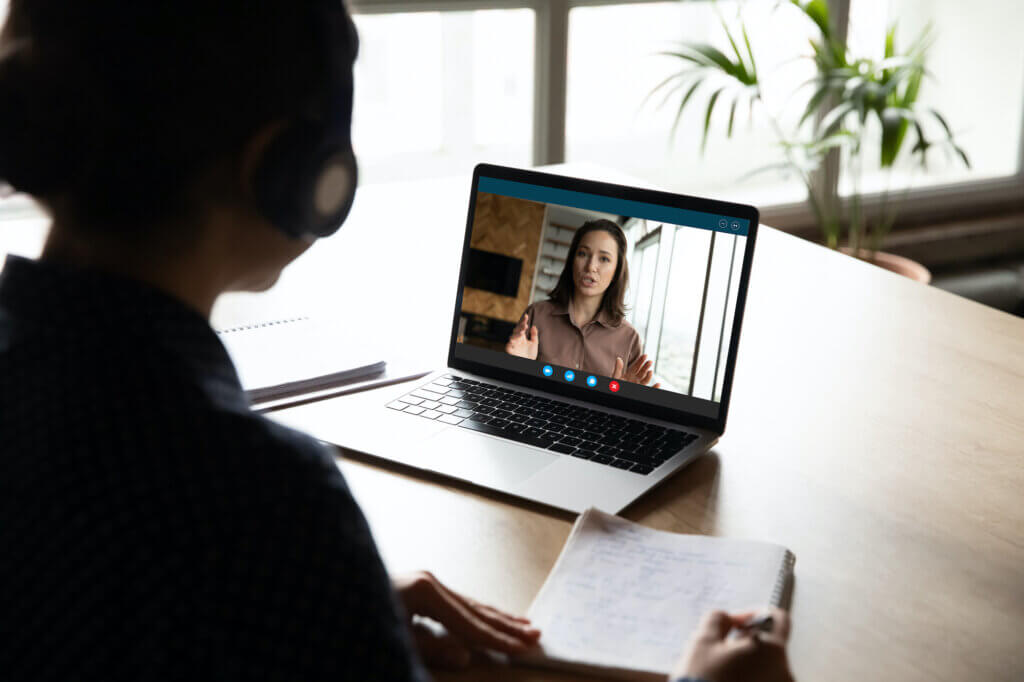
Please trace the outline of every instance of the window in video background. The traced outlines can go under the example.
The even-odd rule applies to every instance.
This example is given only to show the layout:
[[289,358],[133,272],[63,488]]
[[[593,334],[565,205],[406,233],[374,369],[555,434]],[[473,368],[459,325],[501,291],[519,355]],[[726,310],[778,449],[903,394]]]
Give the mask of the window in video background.
[[[502,353],[518,322],[532,302],[546,301],[571,257],[569,250],[575,231],[588,220],[607,219],[618,224],[626,235],[629,282],[625,297],[627,308],[625,319],[639,333],[643,350],[653,361],[654,376],[649,384],[660,383],[662,389],[714,401],[720,399],[746,237],[643,219],[615,215],[481,192],[477,198],[470,248],[496,256],[494,263],[506,263],[510,272],[519,271],[518,285],[513,288],[504,285],[504,292],[468,287],[464,288],[458,341]],[[610,377],[613,367],[580,368]],[[496,278],[505,282],[505,273],[494,273]]]

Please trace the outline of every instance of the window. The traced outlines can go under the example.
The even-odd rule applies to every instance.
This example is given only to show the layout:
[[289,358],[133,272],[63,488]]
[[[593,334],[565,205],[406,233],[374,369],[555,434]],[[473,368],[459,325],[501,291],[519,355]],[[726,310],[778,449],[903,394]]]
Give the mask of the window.
[[675,231],[670,271],[668,275],[668,295],[665,302],[665,311],[661,324],[660,342],[656,351],[656,371],[664,381],[689,393],[697,331],[703,299],[704,282],[707,276],[707,264],[713,232],[683,229]]
[[[800,113],[801,97],[786,97],[812,74],[806,42],[816,29],[786,1],[710,0],[352,0],[362,47],[356,70],[355,144],[365,183],[464,174],[479,161],[526,166],[573,161],[608,166],[664,188],[757,204],[772,222],[780,218],[795,226],[814,222],[801,182],[770,172],[749,176],[750,171],[780,159],[774,135],[763,119],[737,110],[733,140],[723,139],[730,109],[718,105],[705,154],[699,153],[704,106],[692,107],[683,115],[674,141],[670,134],[679,92],[660,108],[661,97],[644,98],[678,63],[657,53],[684,39],[703,40],[727,48],[722,21],[735,29],[740,12],[748,26],[766,96],[765,108],[780,117],[784,130]],[[1015,0],[991,0],[980,7],[955,0],[827,0],[836,21],[848,29],[851,46],[859,52],[882,51],[886,26],[898,19],[898,42],[904,46],[928,21],[934,24],[936,40],[927,62],[935,78],[924,85],[923,102],[943,112],[972,160],[971,170],[934,152],[929,174],[913,170],[906,158],[891,175],[879,172],[876,155],[868,155],[860,189],[867,194],[886,188],[906,191],[900,216],[943,212],[967,201],[1015,201],[1024,189],[1021,167],[1024,112],[1024,45],[1015,33],[1024,23],[1024,5]],[[853,178],[840,172],[837,192],[849,194]],[[819,187],[832,191],[824,169],[814,177]],[[866,209],[878,208],[879,197],[866,196]],[[0,201],[0,215],[7,216],[13,200]],[[8,0],[0,0],[1,16]]]
[[709,400],[720,400],[727,355],[730,342],[745,242],[745,238],[729,234],[695,229],[682,226],[665,226],[668,230],[665,247],[669,256],[662,273],[658,275],[658,290],[666,292],[656,298],[665,304],[651,316],[648,338],[653,339],[646,352],[654,359],[654,374],[664,387]]
[[[877,153],[865,158],[862,192],[900,189],[1016,175],[1020,158],[1022,107],[1024,100],[1024,45],[1011,27],[1024,27],[1024,6],[1017,0],[991,0],[982,7],[954,0],[851,0],[850,7],[849,44],[859,52],[881,58],[888,26],[897,20],[897,48],[905,48],[929,23],[934,28],[934,42],[928,54],[927,66],[932,75],[922,86],[922,105],[941,111],[971,160],[971,169],[937,149],[930,151],[928,172],[920,171],[905,152],[890,178],[879,169]],[[854,180],[849,173],[841,175],[840,188],[843,195],[851,192]],[[945,136],[940,124],[925,131],[933,139]],[[880,132],[874,129],[868,149],[877,149]]]
[[709,399],[720,394],[720,379],[725,366],[721,362],[722,348],[731,336],[731,321],[728,317],[728,306],[733,273],[739,269],[735,259],[739,238],[714,232],[711,239],[702,316],[698,324],[695,370],[691,380],[691,395]]
[[631,268],[627,318],[640,335],[644,353],[652,360],[655,379],[665,389],[715,401],[720,399],[746,241],[746,237],[677,225],[653,223],[647,220],[631,219],[623,227],[627,237],[627,259]]
[[476,162],[487,161],[509,165],[530,165],[532,149],[534,11],[526,9],[461,12],[432,12],[356,15],[355,20],[360,36],[360,51],[355,70],[354,145],[360,162],[362,181],[369,182],[469,173]]
[[[806,191],[797,178],[785,179],[772,172],[749,176],[750,170],[783,160],[769,123],[761,116],[751,118],[745,105],[737,109],[733,139],[725,140],[730,108],[725,100],[719,103],[712,118],[712,130],[704,154],[700,150],[707,92],[686,109],[673,140],[672,129],[683,90],[649,95],[658,84],[678,70],[681,60],[659,54],[686,40],[712,42],[724,50],[729,50],[721,19],[736,27],[738,2],[721,1],[716,4],[709,2],[668,2],[572,8],[569,17],[565,159],[602,163],[677,191],[762,204],[803,201]],[[791,91],[813,74],[813,67],[796,59],[806,47],[812,27],[794,12],[774,11],[774,3],[742,3],[746,21],[761,37],[784,33],[792,39],[756,43],[759,72],[772,75],[766,94]],[[767,103],[780,115],[795,120],[801,113],[784,100]]]
[[631,277],[636,283],[634,287],[635,291],[628,320],[638,331],[645,348],[649,347],[648,328],[654,295],[654,288],[658,267],[658,262],[661,231],[659,229],[644,237],[634,248],[632,262],[636,264],[637,273],[631,273]]

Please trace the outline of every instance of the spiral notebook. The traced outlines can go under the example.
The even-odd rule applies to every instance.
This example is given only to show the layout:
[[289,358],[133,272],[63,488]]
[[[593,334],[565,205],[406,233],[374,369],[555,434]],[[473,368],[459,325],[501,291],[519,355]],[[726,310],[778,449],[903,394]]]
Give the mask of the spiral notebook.
[[664,680],[704,615],[708,610],[747,611],[768,605],[785,606],[792,582],[795,556],[784,547],[770,543],[681,534],[653,530],[592,508],[579,516],[560,555],[529,610],[527,615],[542,634],[539,647],[515,660],[520,663],[568,669],[596,676]]
[[298,317],[257,322],[216,330],[234,364],[243,388],[254,403],[298,395],[381,376],[387,363],[376,355],[373,347],[359,345],[360,334],[342,335],[310,317]]

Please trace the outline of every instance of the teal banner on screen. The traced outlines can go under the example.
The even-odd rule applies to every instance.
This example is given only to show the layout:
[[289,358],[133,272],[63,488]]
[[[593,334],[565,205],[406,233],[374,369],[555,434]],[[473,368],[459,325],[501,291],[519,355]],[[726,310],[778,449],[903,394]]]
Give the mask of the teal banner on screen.
[[657,204],[636,201],[487,177],[479,177],[477,191],[523,199],[542,203],[555,204],[616,215],[633,217],[737,235],[747,236],[749,229],[749,220],[725,215],[719,215]]

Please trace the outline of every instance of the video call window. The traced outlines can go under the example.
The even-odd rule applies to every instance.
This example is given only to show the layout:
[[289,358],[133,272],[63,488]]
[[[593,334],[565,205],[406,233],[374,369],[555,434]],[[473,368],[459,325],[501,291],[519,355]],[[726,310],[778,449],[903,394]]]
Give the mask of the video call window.
[[[620,377],[624,381],[715,402],[720,401],[746,239],[745,233],[715,230],[482,191],[477,194],[470,241],[471,252],[484,252],[493,263],[516,262],[517,281],[510,280],[506,269],[490,278],[502,286],[481,284],[486,278],[464,287],[457,342],[550,365],[576,370],[581,376]],[[594,321],[580,329],[571,312],[575,299],[601,303]],[[650,362],[646,372],[632,373],[629,366],[644,354]]]

